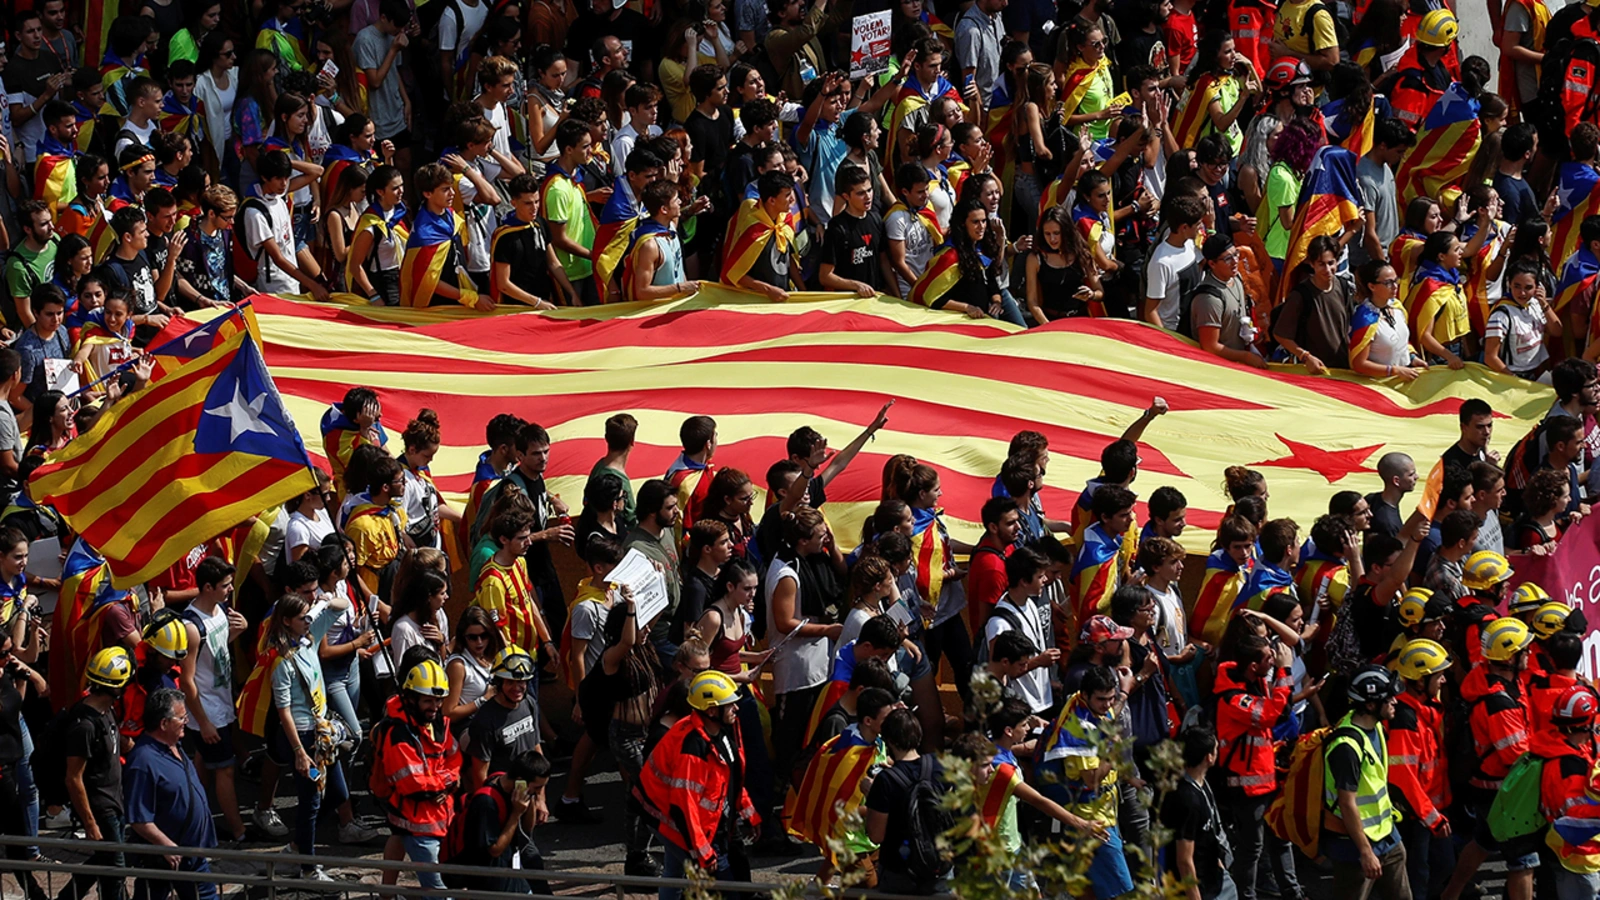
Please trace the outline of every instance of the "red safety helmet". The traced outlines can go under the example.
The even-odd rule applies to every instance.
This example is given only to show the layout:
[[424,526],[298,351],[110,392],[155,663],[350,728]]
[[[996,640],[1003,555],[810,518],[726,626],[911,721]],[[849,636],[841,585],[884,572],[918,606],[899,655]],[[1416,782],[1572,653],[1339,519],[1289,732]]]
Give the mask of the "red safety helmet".
[[1565,689],[1558,697],[1552,710],[1551,719],[1554,724],[1580,726],[1592,724],[1596,716],[1600,711],[1600,700],[1591,688],[1583,684],[1575,684]]
[[1265,84],[1270,91],[1281,91],[1298,84],[1307,84],[1311,82],[1311,73],[1309,67],[1302,61],[1287,56],[1273,62],[1266,75]]

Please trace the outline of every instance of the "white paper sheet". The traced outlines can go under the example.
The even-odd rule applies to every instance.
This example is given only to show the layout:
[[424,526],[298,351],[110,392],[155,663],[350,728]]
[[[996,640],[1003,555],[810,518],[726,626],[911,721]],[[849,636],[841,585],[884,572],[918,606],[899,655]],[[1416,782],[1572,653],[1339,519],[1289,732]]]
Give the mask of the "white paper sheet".
[[[60,557],[60,543],[58,537],[48,537],[32,542],[29,547],[29,560],[25,572],[38,577],[60,579],[62,572],[62,561]],[[58,591],[40,591],[35,593],[40,602],[41,612],[46,615],[52,614],[58,603]]]
[[628,586],[632,592],[637,626],[642,629],[649,627],[656,617],[666,610],[668,599],[664,575],[655,568],[653,563],[636,548],[632,548],[606,578],[608,583]]

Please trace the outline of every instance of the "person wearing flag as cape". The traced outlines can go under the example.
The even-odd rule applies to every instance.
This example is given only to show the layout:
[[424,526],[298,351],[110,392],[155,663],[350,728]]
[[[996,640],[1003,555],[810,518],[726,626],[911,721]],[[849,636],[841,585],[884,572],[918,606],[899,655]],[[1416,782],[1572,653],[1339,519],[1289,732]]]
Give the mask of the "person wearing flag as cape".
[[169,89],[162,98],[158,118],[160,131],[184,135],[193,145],[197,146],[205,140],[206,130],[204,115],[195,92],[197,75],[194,62],[180,59],[169,66],[166,73]]
[[[1585,219],[1580,228],[1580,246],[1562,265],[1551,305],[1554,315],[1560,319],[1568,337],[1569,347],[1576,347],[1580,335],[1595,332],[1596,314],[1593,309],[1597,278],[1600,274],[1600,215],[1593,215]],[[1600,354],[1600,346],[1591,338],[1583,357],[1592,361]],[[1584,320],[1584,309],[1590,309],[1588,321]]]
[[1258,531],[1249,520],[1239,515],[1229,515],[1223,519],[1213,543],[1213,551],[1207,559],[1200,590],[1194,605],[1189,626],[1191,634],[1211,645],[1220,641],[1244,584],[1255,567],[1254,550]]
[[324,454],[330,464],[335,489],[342,489],[343,474],[355,450],[365,444],[372,444],[381,448],[386,445],[387,435],[381,424],[382,406],[377,394],[370,388],[357,386],[349,389],[342,400],[328,409],[320,419],[320,430],[323,437]]
[[1249,61],[1237,53],[1233,36],[1225,30],[1213,29],[1208,32],[1197,53],[1198,76],[1185,96],[1173,126],[1173,136],[1179,147],[1194,147],[1200,138],[1213,132],[1226,135],[1233,153],[1239,154],[1243,145],[1243,132],[1238,122],[1239,117],[1263,91],[1261,80]]
[[1285,518],[1268,521],[1262,526],[1258,540],[1259,556],[1253,569],[1247,577],[1235,603],[1235,608],[1246,608],[1259,612],[1266,601],[1279,594],[1288,593],[1295,596],[1295,580],[1292,573],[1299,559],[1298,526],[1293,520]]
[[630,233],[620,272],[622,299],[626,301],[656,301],[680,299],[698,293],[701,281],[685,279],[682,244],[675,229],[682,212],[682,197],[675,183],[659,179],[646,185],[641,193],[641,200],[648,214]]
[[608,302],[618,296],[618,286],[613,283],[613,278],[633,244],[632,236],[636,228],[650,215],[642,204],[642,192],[647,184],[663,179],[664,162],[646,148],[636,147],[624,162],[624,173],[614,179],[612,193],[602,209],[596,228],[594,241],[595,255],[593,259],[597,290]]
[[404,219],[408,211],[403,201],[404,179],[399,170],[390,165],[382,165],[371,171],[365,188],[368,206],[359,218],[352,233],[350,250],[346,260],[346,285],[353,292],[386,306],[398,306],[400,302],[400,269],[409,235]]
[[793,276],[799,274],[799,262],[795,255],[795,232],[790,212],[796,193],[794,181],[781,170],[763,173],[756,183],[758,198],[743,201],[729,227],[720,279],[723,284],[763,295],[776,302],[787,302]]
[[402,307],[425,308],[443,301],[453,301],[465,307],[484,312],[494,309],[493,301],[487,297],[480,298],[471,277],[465,270],[467,233],[465,221],[452,207],[456,192],[454,174],[443,163],[431,163],[417,170],[414,181],[424,200],[408,237],[400,272],[400,294]]
[[[1463,369],[1466,358],[1476,358],[1479,336],[1472,332],[1460,267],[1462,259],[1480,247],[1488,232],[1485,227],[1476,235],[1473,241],[1465,244],[1452,232],[1437,232],[1428,236],[1418,257],[1418,266],[1412,277],[1412,290],[1408,302],[1408,321],[1415,349],[1431,362],[1442,361],[1452,369]],[[1480,211],[1480,216],[1488,215],[1486,209]]]
[[1056,65],[1062,81],[1061,108],[1066,117],[1065,126],[1073,129],[1086,125],[1091,139],[1102,140],[1110,137],[1111,121],[1122,114],[1122,108],[1127,102],[1127,95],[1116,95],[1111,75],[1111,67],[1105,31],[1098,25],[1086,25],[1078,21],[1069,26],[1064,42],[1071,50],[1071,59],[1057,61]]
[[988,227],[988,213],[977,200],[968,200],[957,206],[952,216],[952,226],[944,244],[930,262],[910,292],[909,301],[932,309],[953,311],[974,319],[982,319],[989,316],[1000,318],[1008,312],[1002,302],[995,261],[984,253],[981,244]]
[[967,84],[967,102],[963,102],[962,96],[942,74],[946,50],[944,44],[936,37],[930,35],[915,44],[907,53],[904,65],[912,71],[901,86],[891,113],[887,139],[886,156],[890,168],[909,160],[916,128],[928,120],[928,114],[924,112],[941,99],[948,98],[962,105],[965,121],[979,121],[974,114],[978,107],[978,95],[976,84]]
[[917,162],[907,162],[895,171],[895,186],[900,199],[890,207],[884,221],[889,264],[895,276],[896,295],[904,299],[908,298],[940,247],[945,243],[945,234],[929,201],[930,178],[926,169]]
[[504,300],[526,304],[536,310],[552,310],[556,304],[548,298],[556,296],[568,297],[573,293],[546,237],[539,219],[540,192],[538,179],[524,172],[511,179],[505,191],[513,209],[490,236],[490,297],[497,306]]
[[846,726],[842,732],[827,739],[810,759],[800,783],[792,786],[784,806],[785,826],[789,834],[823,849],[823,862],[816,878],[824,884],[839,870],[840,862],[829,847],[829,841],[838,840],[856,854],[856,865],[865,875],[859,886],[869,889],[876,886],[877,875],[872,855],[878,848],[862,829],[844,829],[843,818],[850,813],[859,811],[876,775],[890,760],[879,730],[889,714],[902,706],[890,692],[879,688],[864,688],[856,701],[857,721]]
[[79,129],[76,116],[69,104],[54,100],[45,104],[40,116],[46,133],[37,144],[37,159],[34,167],[33,198],[46,202],[53,219],[77,197],[77,178],[76,161],[80,154],[76,146]]

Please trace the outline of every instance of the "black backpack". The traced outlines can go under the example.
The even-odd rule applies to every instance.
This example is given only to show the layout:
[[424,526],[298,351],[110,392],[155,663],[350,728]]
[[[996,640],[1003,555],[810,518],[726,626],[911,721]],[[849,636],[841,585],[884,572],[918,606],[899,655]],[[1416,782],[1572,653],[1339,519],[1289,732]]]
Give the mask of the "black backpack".
[[906,823],[905,836],[900,847],[890,851],[898,853],[905,865],[905,874],[920,886],[931,887],[950,872],[953,862],[938,846],[939,838],[954,826],[953,816],[943,805],[943,793],[935,781],[933,757],[923,755],[920,759],[920,773],[914,782],[900,767],[890,767],[881,777],[890,778],[906,792],[906,805],[903,813]]
[[41,803],[48,805],[66,805],[71,801],[66,791],[67,758],[65,739],[67,731],[86,717],[95,725],[97,741],[105,741],[105,718],[82,704],[75,704],[53,717],[41,734],[36,735],[35,748],[30,760]]
[[[1010,626],[1013,631],[1026,636],[1023,620],[1015,612],[996,604],[991,611],[991,616],[997,616],[1005,620]],[[990,648],[990,642],[986,639],[984,634],[980,633],[974,637],[978,645],[974,650],[974,657],[976,664],[982,665],[989,662]]]

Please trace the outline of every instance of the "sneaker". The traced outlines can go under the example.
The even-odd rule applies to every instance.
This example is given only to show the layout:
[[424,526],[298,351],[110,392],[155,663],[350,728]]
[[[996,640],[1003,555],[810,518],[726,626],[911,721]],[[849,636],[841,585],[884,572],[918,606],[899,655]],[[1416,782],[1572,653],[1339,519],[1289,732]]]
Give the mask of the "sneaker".
[[302,880],[325,882],[333,882],[336,880],[325,871],[324,867],[319,864],[309,868],[302,868],[301,875]]
[[47,830],[61,830],[71,827],[73,820],[70,808],[63,807],[59,812],[53,815],[48,815],[42,819],[41,828]]
[[649,853],[629,853],[625,862],[624,875],[631,877],[660,877],[662,873],[661,865]]
[[350,822],[340,825],[338,831],[338,842],[345,845],[365,844],[377,837],[378,832],[353,818]]
[[270,838],[277,839],[285,837],[289,834],[289,830],[274,809],[265,810],[257,809],[252,814],[252,821],[256,827]]
[[563,797],[558,802],[551,811],[552,815],[561,821],[575,824],[594,823],[601,821],[601,817],[594,813],[581,798],[577,800],[569,800]]

